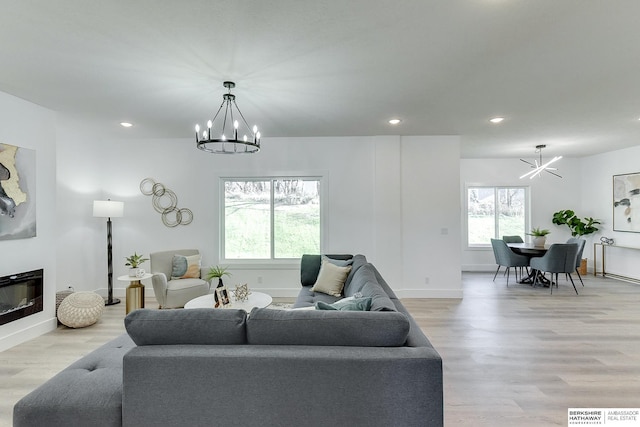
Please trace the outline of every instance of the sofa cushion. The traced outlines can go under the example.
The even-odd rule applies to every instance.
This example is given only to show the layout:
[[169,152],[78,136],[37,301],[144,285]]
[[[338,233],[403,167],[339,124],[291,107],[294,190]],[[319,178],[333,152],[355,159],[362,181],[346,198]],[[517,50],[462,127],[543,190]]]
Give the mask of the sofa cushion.
[[376,282],[375,270],[371,264],[365,263],[353,274],[350,281],[345,283],[343,292],[345,297],[352,296],[358,292],[360,292],[365,283],[368,281]]
[[315,292],[320,292],[338,297],[342,295],[342,291],[347,277],[352,267],[350,266],[338,266],[331,262],[327,257],[322,257],[322,264],[316,282],[311,290]]
[[171,279],[200,278],[201,255],[186,256],[177,254],[173,256],[172,263],[172,268]]
[[368,297],[372,298],[372,302],[371,311],[396,311],[395,306],[382,287],[377,281],[367,281],[364,285],[360,291],[363,297]]
[[388,347],[402,346],[406,339],[410,326],[408,319],[404,314],[397,312],[382,313],[378,312],[361,311],[311,310],[277,310],[265,308],[254,308],[251,312],[247,321],[247,339],[249,344],[264,345],[290,345],[335,346]]
[[127,334],[123,334],[86,355],[25,396],[15,404],[13,411],[13,426],[20,427],[46,426],[51,427],[84,426],[119,426],[122,422],[122,383],[123,355],[136,346]]
[[357,298],[349,297],[330,304],[320,301],[316,302],[315,308],[321,310],[329,310],[352,311],[368,311],[371,309],[372,301],[371,297],[365,298]]
[[178,310],[161,310],[141,309],[130,312],[125,319],[125,328],[133,340],[138,346],[151,345],[201,344],[206,345],[230,345],[246,343],[246,319],[247,315],[244,310],[228,309],[215,309],[204,308],[200,309]]

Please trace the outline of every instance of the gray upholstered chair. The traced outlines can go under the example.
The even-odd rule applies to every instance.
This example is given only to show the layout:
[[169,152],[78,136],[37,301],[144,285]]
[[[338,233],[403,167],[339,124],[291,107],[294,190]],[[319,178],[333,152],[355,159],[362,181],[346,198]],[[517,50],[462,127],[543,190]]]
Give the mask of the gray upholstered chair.
[[210,283],[202,279],[203,274],[201,269],[198,265],[198,278],[189,278],[173,279],[172,276],[174,255],[190,256],[199,255],[199,251],[195,249],[184,249],[179,250],[150,253],[150,266],[152,275],[152,280],[155,296],[159,304],[160,308],[177,308],[184,307],[184,304],[192,299],[209,293],[210,289]]
[[504,235],[502,238],[502,240],[506,243],[524,243],[524,241],[521,236],[517,235],[514,235],[510,236]]
[[[517,254],[511,250],[503,240],[495,239],[491,239],[491,242],[495,257],[498,267],[493,279],[495,282],[495,279],[501,266],[506,267],[507,279],[507,287],[509,280],[509,272],[511,267],[529,267],[529,258],[523,255]],[[517,269],[514,268],[516,275],[516,281],[517,279]]]
[[547,272],[551,273],[551,282],[550,287],[552,292],[554,283],[558,287],[558,273],[566,273],[570,279],[576,293],[578,294],[576,287],[571,274],[576,268],[576,259],[578,252],[578,245],[571,243],[569,244],[565,243],[563,244],[552,244],[544,256],[531,259],[530,264],[531,268],[536,270],[534,285],[535,286],[541,278],[540,276]]
[[577,274],[583,287],[584,287],[584,283],[580,275],[579,270],[586,241],[585,239],[575,238],[574,239],[573,237],[568,239],[566,243],[570,243],[577,244],[578,246],[578,252],[576,262],[576,267],[575,271]]

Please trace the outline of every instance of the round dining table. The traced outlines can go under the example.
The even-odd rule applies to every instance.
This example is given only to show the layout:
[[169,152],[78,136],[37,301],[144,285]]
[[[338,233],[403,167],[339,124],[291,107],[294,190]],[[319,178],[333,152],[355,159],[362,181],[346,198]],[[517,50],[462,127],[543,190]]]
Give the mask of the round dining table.
[[[542,257],[548,250],[551,245],[540,246],[536,246],[532,243],[507,243],[507,246],[513,251],[518,254],[526,256],[530,258],[533,257]],[[534,284],[536,275],[537,274],[536,270],[531,269],[528,276],[520,280],[519,283],[526,284]],[[539,275],[542,277],[538,277],[538,281],[545,286],[549,286],[550,282],[544,275]]]

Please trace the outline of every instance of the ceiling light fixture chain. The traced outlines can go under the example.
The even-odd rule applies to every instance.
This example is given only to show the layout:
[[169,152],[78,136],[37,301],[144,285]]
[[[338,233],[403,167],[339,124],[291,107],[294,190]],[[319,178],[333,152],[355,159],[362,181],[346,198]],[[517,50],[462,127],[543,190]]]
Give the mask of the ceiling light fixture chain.
[[[235,83],[230,81],[224,81],[223,86],[228,89],[228,93],[223,94],[223,101],[213,118],[207,122],[207,129],[200,134],[200,125],[195,125],[197,149],[216,154],[233,154],[254,153],[260,151],[261,138],[261,134],[255,125],[251,128],[236,103],[236,96],[231,93],[231,89],[235,87]],[[242,139],[238,139],[240,123],[235,117],[234,112],[234,107],[246,130]],[[233,127],[233,133],[228,139],[226,135],[227,128]],[[220,123],[216,121],[224,107],[224,115]],[[219,138],[213,137],[213,135],[218,135],[217,130],[219,130]],[[250,139],[247,135],[247,132],[251,135]]]
[[553,163],[563,158],[560,156],[556,156],[549,161],[543,164],[542,153],[542,149],[547,145],[541,144],[536,146],[536,151],[539,155],[539,161],[534,159],[534,164],[528,161],[523,159],[519,159],[529,165],[534,169],[520,176],[520,180],[528,176],[531,180],[535,177],[540,175],[543,171],[551,174],[557,177],[562,178],[562,176],[554,172],[558,168],[554,168],[548,167]]

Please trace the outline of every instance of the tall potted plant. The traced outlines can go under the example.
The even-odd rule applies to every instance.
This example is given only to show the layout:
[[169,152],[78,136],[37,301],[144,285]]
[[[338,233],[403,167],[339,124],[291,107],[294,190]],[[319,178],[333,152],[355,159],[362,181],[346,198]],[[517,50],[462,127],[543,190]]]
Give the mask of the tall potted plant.
[[[568,210],[561,210],[553,214],[552,222],[557,225],[565,225],[570,229],[572,237],[580,237],[594,233],[599,230],[598,229],[595,224],[601,224],[601,222],[591,217],[586,217],[582,219],[576,215],[574,211],[566,209]],[[587,262],[586,258],[582,258],[579,270],[580,274],[587,274]]]

